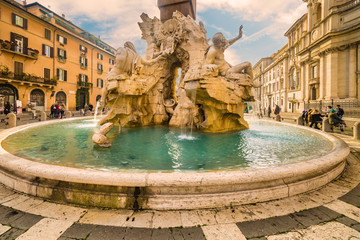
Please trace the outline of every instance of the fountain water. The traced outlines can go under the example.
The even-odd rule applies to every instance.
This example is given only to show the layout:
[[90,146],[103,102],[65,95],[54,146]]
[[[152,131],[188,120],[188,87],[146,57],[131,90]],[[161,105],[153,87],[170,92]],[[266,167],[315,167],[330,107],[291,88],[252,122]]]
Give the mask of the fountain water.
[[97,120],[98,110],[100,105],[100,101],[97,101],[95,107],[94,118],[95,122]]

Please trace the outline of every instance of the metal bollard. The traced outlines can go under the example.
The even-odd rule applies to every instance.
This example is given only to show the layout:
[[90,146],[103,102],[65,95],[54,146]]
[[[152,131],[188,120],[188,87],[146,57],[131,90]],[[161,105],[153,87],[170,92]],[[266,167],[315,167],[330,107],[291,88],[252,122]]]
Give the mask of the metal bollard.
[[7,113],[8,123],[9,124],[7,124],[9,128],[16,127],[17,119],[16,115],[13,113],[9,113],[8,115]]

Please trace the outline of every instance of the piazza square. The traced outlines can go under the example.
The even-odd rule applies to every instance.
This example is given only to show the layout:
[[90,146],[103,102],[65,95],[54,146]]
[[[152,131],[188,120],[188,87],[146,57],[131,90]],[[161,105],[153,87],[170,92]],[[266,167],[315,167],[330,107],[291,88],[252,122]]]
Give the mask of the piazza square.
[[360,0],[297,0],[265,2],[217,0],[139,0],[132,2],[104,0],[103,4],[90,1],[0,0],[0,239],[48,240],[133,239],[220,239],[270,239],[360,239],[360,86]]

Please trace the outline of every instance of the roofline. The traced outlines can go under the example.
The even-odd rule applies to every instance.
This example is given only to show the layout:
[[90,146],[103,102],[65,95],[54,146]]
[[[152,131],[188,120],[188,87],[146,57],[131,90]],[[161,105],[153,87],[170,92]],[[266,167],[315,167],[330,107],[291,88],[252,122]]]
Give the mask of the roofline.
[[302,20],[303,20],[303,18],[307,17],[308,13],[306,13],[296,21],[285,33],[284,36],[288,36],[288,33]]
[[[72,36],[90,45],[94,46],[98,49],[110,55],[115,56],[115,53],[112,53],[96,45],[85,39],[80,38],[80,37],[75,34],[68,31],[66,31],[47,21],[46,21],[43,19],[28,11],[27,12],[27,7],[30,5],[38,5],[53,13],[58,16],[60,16],[47,8],[38,3],[37,2],[26,5],[25,7],[19,3],[16,3],[16,4],[8,0],[2,0],[5,2],[13,6],[30,15],[45,23],[55,27],[55,28],[59,29]],[[116,48],[113,47],[99,39],[101,42],[107,45],[116,52]],[[84,31],[84,30],[75,25],[67,20],[61,17],[59,17],[70,23],[74,26]]]

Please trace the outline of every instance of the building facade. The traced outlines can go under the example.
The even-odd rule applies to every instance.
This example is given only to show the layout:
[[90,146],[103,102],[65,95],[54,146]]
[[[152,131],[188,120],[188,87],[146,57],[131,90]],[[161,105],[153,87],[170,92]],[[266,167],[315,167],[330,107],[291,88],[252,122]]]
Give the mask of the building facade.
[[0,111],[3,110],[4,102],[10,102],[14,108],[24,109],[31,105],[38,110],[49,110],[51,105],[56,101],[65,104],[68,110],[73,110],[81,108],[86,104],[95,104],[101,97],[105,77],[115,63],[115,49],[94,36],[66,20],[64,15],[60,16],[49,9],[37,3],[27,4],[22,5],[12,0],[0,0]]
[[[282,49],[287,53],[287,57],[283,59],[287,64],[284,81],[285,81],[285,94],[283,111],[292,112],[299,112],[311,108],[324,109],[326,106],[340,104],[346,109],[360,109],[360,87],[359,83],[360,71],[360,0],[304,0],[307,4],[309,11],[296,21],[285,34],[288,38],[288,44]],[[268,97],[263,91],[260,98],[262,103],[267,103]],[[278,62],[282,55],[280,56],[273,56],[272,62]],[[262,72],[273,71],[273,63]],[[272,87],[270,95],[276,95],[276,90]]]

